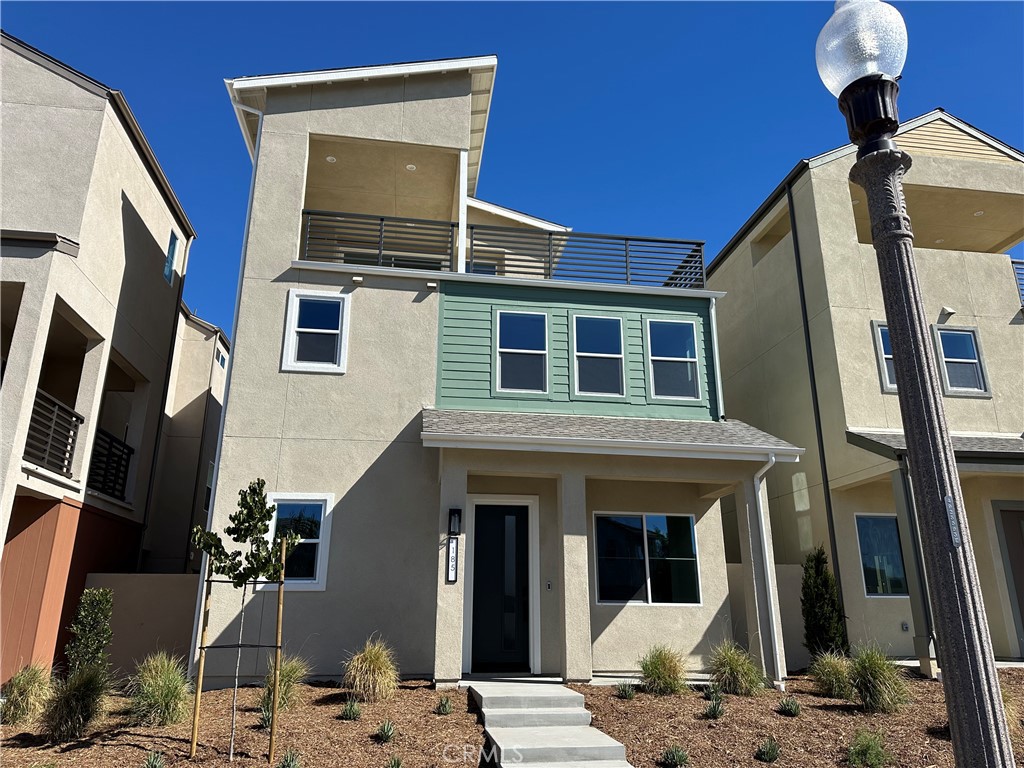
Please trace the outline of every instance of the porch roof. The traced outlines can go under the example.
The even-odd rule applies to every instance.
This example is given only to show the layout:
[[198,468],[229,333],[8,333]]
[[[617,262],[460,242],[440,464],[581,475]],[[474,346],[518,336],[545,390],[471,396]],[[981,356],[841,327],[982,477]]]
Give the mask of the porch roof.
[[804,450],[740,421],[698,421],[558,414],[424,409],[421,436],[426,447],[472,448],[502,450],[520,450],[691,458],[711,458],[756,461],[765,461],[773,454],[777,461],[797,461]]
[[[962,459],[980,459],[1013,460],[1024,463],[1024,437],[1015,434],[995,435],[962,435],[952,434],[951,439],[955,456]],[[859,430],[847,432],[847,440],[851,444],[893,460],[907,453],[905,434],[901,431],[886,432]]]

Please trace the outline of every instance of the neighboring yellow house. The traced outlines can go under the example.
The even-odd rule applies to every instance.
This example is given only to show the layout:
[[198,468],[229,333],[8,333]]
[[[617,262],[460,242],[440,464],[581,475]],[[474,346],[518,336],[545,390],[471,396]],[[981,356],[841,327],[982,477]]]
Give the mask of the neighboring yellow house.
[[[720,304],[721,371],[728,414],[808,449],[803,463],[777,466],[767,474],[776,559],[781,569],[794,568],[819,543],[837,565],[851,642],[877,642],[893,656],[919,659],[925,673],[934,670],[934,638],[922,579],[905,445],[864,191],[847,180],[856,149],[849,145],[798,164],[709,266],[708,287],[727,292]],[[940,109],[904,123],[897,142],[915,161],[905,180],[923,301],[934,326],[933,341],[945,391],[944,406],[953,438],[996,657],[1020,659],[1024,654],[1024,318],[1022,314],[1022,264],[1010,261],[1005,252],[1024,239],[1024,155]],[[790,638],[801,636],[801,626],[786,626],[791,666],[807,663]],[[799,616],[798,594],[783,593],[783,615]]]

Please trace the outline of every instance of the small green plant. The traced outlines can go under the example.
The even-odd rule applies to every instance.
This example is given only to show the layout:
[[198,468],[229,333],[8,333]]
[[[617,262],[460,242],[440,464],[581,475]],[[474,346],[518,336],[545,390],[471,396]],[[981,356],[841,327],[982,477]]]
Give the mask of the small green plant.
[[51,676],[49,670],[39,664],[31,664],[18,671],[0,689],[2,696],[0,703],[0,723],[7,725],[17,725],[35,720],[43,709],[51,688]]
[[815,656],[809,669],[809,673],[815,684],[816,690],[820,695],[835,699],[852,700],[855,694],[851,681],[851,660],[840,652],[826,651]]
[[704,700],[711,701],[722,698],[722,690],[720,685],[712,680],[705,688],[703,694]]
[[291,748],[288,748],[285,752],[278,764],[277,768],[301,768],[301,763],[298,752]]
[[76,670],[65,679],[59,679],[54,682],[52,692],[45,705],[41,720],[43,734],[53,743],[63,743],[81,738],[102,711],[103,702],[109,688],[109,681],[106,669],[96,666],[86,666]]
[[724,693],[745,696],[754,696],[764,689],[764,677],[749,653],[732,641],[726,641],[712,648],[709,663],[712,679]]
[[108,668],[108,658],[107,649],[112,638],[111,622],[113,597],[112,590],[105,588],[91,588],[83,590],[74,619],[69,628],[72,637],[65,649],[68,665],[69,676],[86,667],[100,667],[105,673]]
[[685,689],[686,664],[682,654],[664,645],[655,645],[639,661],[643,686],[647,692],[657,695],[665,695],[678,693]]
[[139,664],[135,675],[129,679],[128,688],[130,699],[130,718],[135,724],[164,726],[180,722],[189,711],[192,685],[187,676],[184,661],[161,651],[150,655]]
[[396,755],[392,755],[388,760],[386,764],[386,768],[402,768],[402,759]]
[[678,745],[674,745],[665,749],[660,760],[660,764],[666,768],[677,768],[681,766],[689,766],[689,755],[687,751]]
[[801,709],[800,705],[796,698],[788,696],[782,699],[778,705],[777,712],[782,715],[788,717],[795,717],[799,716]]
[[343,707],[340,715],[340,719],[348,721],[358,721],[361,716],[361,709],[359,703],[353,698],[349,698]]
[[824,548],[819,546],[808,554],[803,565],[801,589],[801,605],[804,622],[804,644],[812,657],[825,652],[849,653],[845,624],[845,619],[840,602],[838,586],[834,575],[830,569]]
[[370,702],[390,699],[398,688],[399,674],[392,649],[381,639],[370,636],[362,650],[351,655],[346,663],[343,684],[351,689],[364,701]]
[[707,701],[707,703],[703,711],[703,718],[710,720],[716,720],[720,718],[724,715],[725,709],[724,700],[720,697]]
[[885,748],[883,739],[880,734],[864,730],[857,732],[848,750],[848,763],[855,768],[883,768],[891,763],[891,758]]
[[441,696],[435,709],[435,713],[443,716],[450,715],[453,710],[453,705],[450,696]]
[[165,762],[162,754],[158,752],[152,751],[147,754],[143,764],[142,768],[165,768]]
[[392,721],[388,720],[384,720],[379,726],[375,733],[375,737],[378,742],[382,744],[388,743],[392,741],[396,732],[396,728]]
[[[283,654],[278,685],[278,710],[287,710],[295,703],[298,693],[298,686],[311,674],[311,667],[306,660],[298,656]],[[274,672],[274,660],[271,656],[269,663],[269,669],[264,681],[260,703],[261,710],[264,706],[270,711],[272,703]]]
[[851,661],[851,683],[859,698],[865,711],[891,714],[897,712],[908,701],[908,692],[906,680],[902,670],[894,663],[876,646],[867,646],[858,650]]
[[633,684],[625,682],[621,682],[616,684],[614,689],[616,697],[623,700],[632,700],[635,696],[636,691]]
[[777,741],[773,737],[769,736],[758,747],[754,756],[756,760],[766,763],[773,763],[778,759],[781,754],[781,748]]
[[259,710],[258,727],[262,730],[268,730],[271,728],[273,720],[273,713],[270,703],[261,700],[259,704]]

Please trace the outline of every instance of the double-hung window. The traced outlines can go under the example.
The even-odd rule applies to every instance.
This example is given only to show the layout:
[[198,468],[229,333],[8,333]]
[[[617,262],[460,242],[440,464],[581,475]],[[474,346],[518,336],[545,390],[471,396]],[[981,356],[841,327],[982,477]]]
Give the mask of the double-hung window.
[[503,392],[522,392],[547,393],[548,346],[547,317],[544,313],[499,311],[497,315],[497,390]]
[[624,392],[624,365],[622,327],[622,319],[611,317],[575,315],[574,322],[575,386],[578,395],[622,396]]
[[944,387],[947,395],[957,395],[986,394],[988,389],[976,332],[973,328],[936,327],[937,346],[941,364]]
[[595,529],[598,601],[603,602],[634,602],[672,604],[699,604],[701,600],[694,520],[692,515],[626,514],[601,514],[595,514]]
[[268,494],[268,503],[275,505],[274,521],[268,536],[272,539],[278,532],[297,534],[298,542],[285,560],[285,581],[289,589],[321,590],[325,589],[330,539],[330,524],[333,496],[329,494],[285,493]]
[[333,373],[345,373],[346,365],[348,329],[351,297],[334,292],[297,290],[293,289],[289,293],[286,324],[286,335],[282,356],[282,370]]
[[885,324],[873,322],[874,338],[883,392],[895,392],[897,388],[889,330]]
[[856,515],[856,521],[865,590],[867,597],[892,596],[907,596],[908,586],[904,566],[900,539],[896,517],[888,515]]
[[178,239],[176,233],[172,231],[170,235],[170,239],[165,259],[163,274],[165,280],[168,284],[172,284],[178,246]]
[[653,398],[686,399],[700,399],[700,393],[695,322],[689,321],[647,319],[647,337],[650,391]]

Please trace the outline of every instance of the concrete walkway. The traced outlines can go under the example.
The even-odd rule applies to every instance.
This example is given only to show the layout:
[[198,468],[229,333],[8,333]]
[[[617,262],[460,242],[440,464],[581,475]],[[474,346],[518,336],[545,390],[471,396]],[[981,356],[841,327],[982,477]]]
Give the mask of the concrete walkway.
[[470,682],[469,688],[482,713],[488,747],[492,747],[495,764],[501,768],[524,766],[531,768],[632,768],[626,760],[623,745],[591,726],[591,714],[584,707],[584,696],[557,684],[528,682]]

